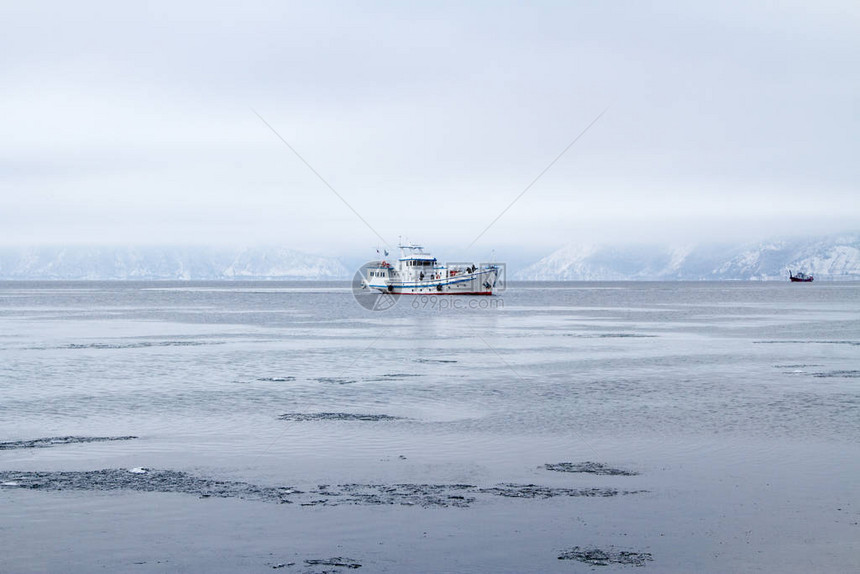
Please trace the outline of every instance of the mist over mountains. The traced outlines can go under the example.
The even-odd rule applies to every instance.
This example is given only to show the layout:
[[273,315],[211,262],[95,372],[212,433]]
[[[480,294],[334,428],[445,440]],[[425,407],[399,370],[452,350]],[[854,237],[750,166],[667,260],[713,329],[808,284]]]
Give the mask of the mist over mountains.
[[847,234],[833,237],[766,241],[754,244],[738,245],[696,245],[674,246],[648,245],[609,246],[587,245],[570,245],[563,247],[524,269],[514,272],[513,278],[521,280],[578,280],[601,281],[624,280],[788,280],[789,271],[810,273],[818,280],[860,279],[860,234]]
[[235,249],[199,247],[50,247],[0,248],[0,279],[13,280],[241,280],[268,279],[297,280],[326,280],[350,278],[352,274],[337,258],[313,255],[279,247],[264,247]]
[[[826,237],[776,240],[752,244],[708,244],[673,246],[636,244],[620,245],[567,245],[531,264],[518,268],[508,264],[508,279],[547,281],[691,280],[787,280],[789,271],[810,273],[818,280],[860,280],[860,233]],[[352,260],[309,254],[281,247],[227,248],[201,247],[0,247],[0,280],[342,280],[352,278]],[[515,261],[518,254],[511,254],[510,261]],[[500,253],[499,262],[508,259]]]

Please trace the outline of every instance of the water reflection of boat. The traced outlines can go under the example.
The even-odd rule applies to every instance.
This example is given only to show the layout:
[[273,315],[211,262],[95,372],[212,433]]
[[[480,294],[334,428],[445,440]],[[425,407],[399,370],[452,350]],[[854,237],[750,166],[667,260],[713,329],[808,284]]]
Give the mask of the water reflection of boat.
[[789,269],[790,279],[791,282],[810,282],[814,281],[814,276],[808,275],[802,272],[798,272],[795,276]]

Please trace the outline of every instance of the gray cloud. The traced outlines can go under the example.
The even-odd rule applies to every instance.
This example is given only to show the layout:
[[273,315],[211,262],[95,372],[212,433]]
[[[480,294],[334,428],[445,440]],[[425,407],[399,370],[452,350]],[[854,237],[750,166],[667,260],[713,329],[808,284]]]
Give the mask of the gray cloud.
[[435,3],[431,4],[246,2],[239,6],[202,3],[46,3],[5,5],[0,43],[0,107],[0,216],[5,242],[212,243],[280,242],[295,248],[349,250],[379,242],[252,114],[255,108],[381,233],[393,242],[401,232],[432,245],[466,246],[607,104],[610,112],[481,239],[476,249],[519,244],[533,249],[579,239],[664,235],[689,240],[701,235],[754,235],[792,227],[824,231],[858,222],[857,99],[860,92],[860,10],[855,3],[690,6],[685,3]]

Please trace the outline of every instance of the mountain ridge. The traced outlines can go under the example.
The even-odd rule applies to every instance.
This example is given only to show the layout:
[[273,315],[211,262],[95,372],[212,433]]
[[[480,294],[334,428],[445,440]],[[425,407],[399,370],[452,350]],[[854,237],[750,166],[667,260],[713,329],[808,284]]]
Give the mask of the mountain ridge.
[[[697,280],[787,280],[789,270],[814,275],[817,280],[860,280],[860,233],[801,239],[777,239],[747,244],[691,244],[669,245],[632,243],[624,245],[568,244],[513,273],[509,264],[509,278],[516,280],[560,281]],[[42,246],[38,247],[0,247],[0,280],[345,280],[353,274],[340,258],[315,255],[279,246],[231,248],[221,247],[177,247]]]
[[346,279],[352,275],[337,258],[313,255],[280,247],[217,248],[207,247],[94,247],[87,246],[54,247],[0,247],[0,279],[9,280],[247,280],[264,279],[301,280],[323,280]]
[[573,280],[609,281],[630,280],[785,280],[790,272],[804,271],[820,280],[852,279],[860,280],[860,234],[843,234],[834,236],[800,239],[778,239],[746,244],[690,244],[677,246],[632,244],[617,246],[599,246],[591,244],[568,244],[514,274],[514,280]]

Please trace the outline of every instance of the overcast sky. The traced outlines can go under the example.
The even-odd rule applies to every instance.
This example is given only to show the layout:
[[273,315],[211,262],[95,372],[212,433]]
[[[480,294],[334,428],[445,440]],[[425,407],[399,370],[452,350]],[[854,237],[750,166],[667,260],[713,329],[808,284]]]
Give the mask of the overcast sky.
[[[464,250],[603,110],[607,111],[471,248],[477,256],[492,248],[546,251],[571,241],[701,241],[719,239],[755,239],[771,234],[858,230],[860,218],[860,2],[834,2],[296,2],[3,2],[0,18],[0,244],[276,244],[316,252],[355,254],[403,235],[437,249]],[[358,218],[254,113],[259,113],[367,223]]]

